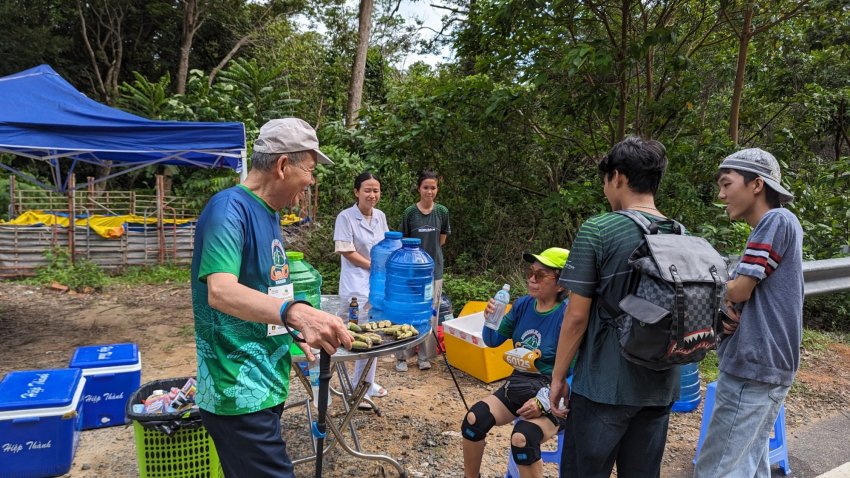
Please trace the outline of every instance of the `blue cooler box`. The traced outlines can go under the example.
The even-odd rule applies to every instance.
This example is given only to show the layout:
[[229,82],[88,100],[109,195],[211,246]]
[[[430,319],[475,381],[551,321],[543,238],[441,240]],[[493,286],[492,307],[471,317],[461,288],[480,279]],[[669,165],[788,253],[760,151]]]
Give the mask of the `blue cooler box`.
[[36,478],[62,475],[70,470],[82,426],[82,396],[86,380],[79,369],[55,369],[51,370],[17,371],[9,373],[0,384],[0,478]]
[[107,345],[77,347],[68,367],[81,369],[86,380],[86,385],[82,400],[84,402],[83,429],[89,429],[126,424],[125,406],[131,395],[140,387],[141,377],[141,361],[137,345],[132,343]]

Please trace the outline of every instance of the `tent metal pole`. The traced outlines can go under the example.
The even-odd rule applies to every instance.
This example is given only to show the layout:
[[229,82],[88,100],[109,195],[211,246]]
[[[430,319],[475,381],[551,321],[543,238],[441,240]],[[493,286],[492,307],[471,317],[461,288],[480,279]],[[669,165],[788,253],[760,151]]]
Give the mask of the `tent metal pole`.
[[77,163],[77,159],[75,158],[74,158],[68,170],[67,176],[65,181],[64,184],[63,188],[67,190],[69,183],[70,179],[74,174],[73,172]]
[[164,175],[156,175],[156,203],[157,229],[159,246],[158,257],[158,262],[161,266],[165,261],[165,238],[163,220],[164,194]]
[[69,218],[68,237],[68,246],[71,263],[75,264],[75,185],[75,177],[72,173],[68,178],[68,186],[67,190]]
[[247,170],[247,165],[246,150],[242,150],[240,160],[240,183],[244,183],[247,178],[248,171]]
[[53,182],[54,186],[51,190],[61,193],[66,192],[62,187],[61,171],[59,163],[57,159],[51,159],[49,163],[53,166],[52,171]]
[[33,183],[42,188],[46,190],[54,190],[50,186],[27,174],[2,163],[0,163],[0,168],[4,169],[12,173],[16,176],[20,176],[29,182]]

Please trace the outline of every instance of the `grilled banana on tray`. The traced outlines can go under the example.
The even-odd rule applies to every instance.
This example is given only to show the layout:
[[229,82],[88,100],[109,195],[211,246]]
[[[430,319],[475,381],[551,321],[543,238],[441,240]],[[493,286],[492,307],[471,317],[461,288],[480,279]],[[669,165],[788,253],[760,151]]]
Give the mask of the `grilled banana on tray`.
[[387,338],[391,338],[395,340],[402,340],[416,336],[420,333],[412,326],[408,324],[393,324],[388,320],[382,320],[380,321],[369,322],[359,325],[349,322],[348,327],[349,333],[353,339],[352,346],[352,350],[361,351],[370,349],[374,346],[382,344]]

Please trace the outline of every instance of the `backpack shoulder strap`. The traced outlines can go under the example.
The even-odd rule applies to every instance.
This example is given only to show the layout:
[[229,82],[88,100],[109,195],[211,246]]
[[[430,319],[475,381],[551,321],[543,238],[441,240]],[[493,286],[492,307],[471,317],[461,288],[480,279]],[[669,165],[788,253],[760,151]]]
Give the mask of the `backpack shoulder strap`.
[[684,226],[678,222],[672,219],[665,219],[658,221],[651,221],[643,215],[635,211],[626,209],[615,211],[619,214],[629,218],[638,225],[644,234],[649,235],[655,234],[659,232],[659,226],[663,224],[669,224],[672,226],[673,234],[684,235],[686,231]]
[[652,222],[644,216],[636,211],[626,209],[616,211],[616,213],[627,217],[637,224],[644,234],[650,234],[650,227],[652,224]]

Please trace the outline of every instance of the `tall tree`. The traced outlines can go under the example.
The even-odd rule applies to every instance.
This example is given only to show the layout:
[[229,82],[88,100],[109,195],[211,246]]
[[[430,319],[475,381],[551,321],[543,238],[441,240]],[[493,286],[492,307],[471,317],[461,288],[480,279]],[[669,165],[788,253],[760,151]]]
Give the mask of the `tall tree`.
[[733,30],[738,41],[738,51],[735,78],[729,113],[729,135],[732,142],[736,144],[739,142],[739,121],[746,74],[746,66],[750,42],[755,36],[768,30],[776,25],[786,21],[799,13],[808,4],[809,0],[792,1],[789,5],[779,5],[784,10],[764,12],[761,16],[764,20],[758,25],[754,27],[754,18],[757,6],[753,1],[747,1],[743,4],[741,27],[737,28],[728,11],[724,8],[721,12]]
[[373,0],[360,0],[358,20],[359,21],[357,47],[353,64],[350,84],[349,89],[349,96],[346,111],[346,123],[347,127],[351,128],[355,126],[361,105],[365,77],[366,63],[369,45],[369,40],[372,20]]
[[178,64],[176,91],[179,94],[184,94],[186,90],[186,84],[189,67],[189,61],[193,40],[198,30],[204,21],[203,16],[205,15],[208,2],[201,0],[182,0],[183,14],[182,29],[180,41],[180,54]]
[[123,65],[124,48],[126,40],[125,35],[125,20],[129,7],[125,1],[91,0],[84,3],[77,0],[77,10],[80,22],[80,30],[85,48],[90,60],[96,88],[106,103],[112,104],[117,100],[120,73]]

